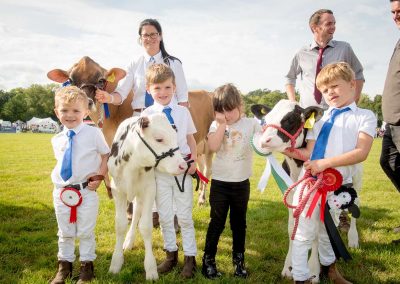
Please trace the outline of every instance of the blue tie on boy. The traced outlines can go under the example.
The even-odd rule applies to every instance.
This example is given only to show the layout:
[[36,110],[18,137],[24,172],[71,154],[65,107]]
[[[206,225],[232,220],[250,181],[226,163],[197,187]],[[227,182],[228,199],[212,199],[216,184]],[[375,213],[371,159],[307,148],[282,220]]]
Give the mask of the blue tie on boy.
[[60,174],[63,180],[66,181],[72,176],[72,147],[73,137],[75,134],[76,133],[72,130],[67,131],[67,135],[69,138],[68,146],[65,151],[61,167],[61,171]]
[[329,135],[334,123],[335,118],[340,114],[350,110],[350,109],[351,108],[347,107],[343,109],[335,109],[337,108],[332,109],[330,118],[326,121],[323,125],[316,141],[314,147],[310,160],[312,160],[323,159],[325,156],[325,152],[328,141],[328,139]]
[[163,112],[167,117],[171,125],[175,125],[173,118],[171,114],[172,109],[168,106],[166,106],[165,108],[164,106]]

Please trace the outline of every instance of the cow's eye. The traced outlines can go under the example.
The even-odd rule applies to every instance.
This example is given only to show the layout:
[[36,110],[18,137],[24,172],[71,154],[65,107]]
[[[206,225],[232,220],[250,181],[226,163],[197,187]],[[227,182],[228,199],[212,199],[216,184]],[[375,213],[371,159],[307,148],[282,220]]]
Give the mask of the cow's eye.
[[163,141],[163,139],[161,138],[156,138],[155,140],[160,143],[164,142]]

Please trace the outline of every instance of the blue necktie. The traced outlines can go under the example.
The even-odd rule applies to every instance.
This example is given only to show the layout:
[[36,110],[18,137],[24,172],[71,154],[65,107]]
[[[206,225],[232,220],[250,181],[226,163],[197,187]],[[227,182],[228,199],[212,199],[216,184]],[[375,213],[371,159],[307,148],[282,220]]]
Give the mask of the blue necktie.
[[[146,108],[154,104],[154,100],[150,93],[149,94],[147,90],[146,89],[145,96],[145,108]],[[154,57],[151,57],[149,61],[149,66],[153,64],[154,64],[155,61]]]
[[63,180],[66,181],[72,176],[72,147],[73,137],[75,134],[76,133],[72,130],[67,131],[67,135],[69,138],[68,146],[65,151],[61,167],[61,171],[60,174]]
[[335,118],[340,114],[344,112],[348,111],[351,109],[348,107],[340,110],[338,109],[332,109],[330,118],[326,121],[323,125],[316,141],[314,147],[310,160],[315,160],[324,158],[329,135],[334,123]]
[[165,108],[164,106],[163,112],[167,117],[171,125],[175,125],[174,121],[171,114],[172,109],[168,106],[166,106]]

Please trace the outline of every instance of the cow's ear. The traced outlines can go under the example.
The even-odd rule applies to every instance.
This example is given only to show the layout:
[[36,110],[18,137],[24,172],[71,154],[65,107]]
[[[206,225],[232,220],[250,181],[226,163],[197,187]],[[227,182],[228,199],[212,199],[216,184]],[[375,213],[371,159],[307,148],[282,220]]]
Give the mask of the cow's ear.
[[148,127],[150,122],[150,121],[148,117],[140,117],[138,120],[138,124],[141,130],[142,130]]
[[106,80],[107,82],[106,91],[110,93],[114,91],[119,81],[126,76],[126,72],[122,69],[118,68],[113,68],[106,72]]
[[260,120],[266,116],[271,110],[272,109],[267,106],[262,104],[255,104],[251,106],[251,111],[257,119],[261,119]]
[[315,122],[321,119],[321,118],[323,114],[323,109],[319,107],[314,106],[310,106],[310,107],[305,108],[303,114],[304,112],[304,117],[306,121],[314,112],[314,114]]
[[69,75],[66,71],[59,69],[56,69],[52,70],[47,73],[47,77],[51,80],[59,83],[63,83],[65,82],[69,79]]

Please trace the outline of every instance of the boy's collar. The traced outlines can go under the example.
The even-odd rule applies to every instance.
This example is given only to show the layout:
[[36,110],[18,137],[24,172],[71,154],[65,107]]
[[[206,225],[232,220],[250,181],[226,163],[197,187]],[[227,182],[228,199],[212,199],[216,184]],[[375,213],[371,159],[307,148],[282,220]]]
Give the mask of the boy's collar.
[[154,102],[154,106],[157,110],[161,110],[165,108],[166,107],[171,107],[169,108],[174,109],[174,106],[177,105],[173,103],[172,98],[171,99],[171,100],[169,104],[167,105],[163,105],[155,101]]
[[72,130],[76,133],[74,134],[78,134],[84,126],[85,125],[82,121],[78,126],[72,129],[68,129],[67,127],[64,127],[63,131],[66,135],[67,131]]
[[327,113],[330,114],[333,108],[334,109],[340,109],[338,110],[343,109],[349,107],[351,111],[355,112],[353,111],[355,111],[357,107],[355,102],[352,102],[351,104],[344,106],[340,108],[338,108],[331,106],[327,109]]

